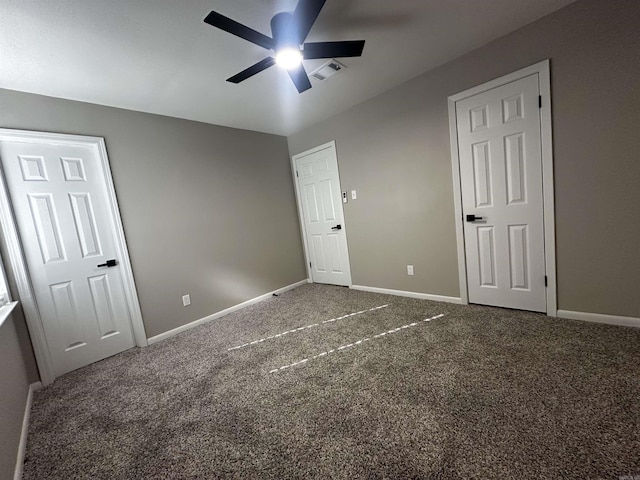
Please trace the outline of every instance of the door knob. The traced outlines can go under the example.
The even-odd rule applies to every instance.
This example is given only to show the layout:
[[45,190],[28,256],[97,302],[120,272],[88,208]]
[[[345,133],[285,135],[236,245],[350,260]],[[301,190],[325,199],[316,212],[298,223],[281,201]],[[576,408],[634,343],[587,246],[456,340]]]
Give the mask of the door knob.
[[98,264],[97,267],[112,267],[116,266],[118,262],[117,261],[116,259],[111,259],[102,264]]
[[333,230],[340,230],[342,229],[341,224],[339,224],[331,228]]
[[480,220],[486,220],[482,217],[480,217],[473,214],[470,214],[466,215],[466,221],[468,222],[472,222]]

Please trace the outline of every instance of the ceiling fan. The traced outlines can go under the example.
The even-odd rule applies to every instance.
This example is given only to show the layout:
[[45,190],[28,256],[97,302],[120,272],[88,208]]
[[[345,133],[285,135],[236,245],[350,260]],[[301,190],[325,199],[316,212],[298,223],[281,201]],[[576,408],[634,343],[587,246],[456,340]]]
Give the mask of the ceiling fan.
[[226,80],[232,83],[239,83],[264,70],[276,64],[283,66],[286,70],[300,94],[312,86],[302,63],[302,59],[318,59],[340,57],[354,57],[361,56],[365,44],[364,40],[354,41],[320,42],[304,43],[305,40],[326,0],[299,0],[294,12],[279,12],[270,20],[272,37],[267,36],[218,13],[212,10],[203,21],[207,23],[262,47],[274,51],[275,56],[269,56]]

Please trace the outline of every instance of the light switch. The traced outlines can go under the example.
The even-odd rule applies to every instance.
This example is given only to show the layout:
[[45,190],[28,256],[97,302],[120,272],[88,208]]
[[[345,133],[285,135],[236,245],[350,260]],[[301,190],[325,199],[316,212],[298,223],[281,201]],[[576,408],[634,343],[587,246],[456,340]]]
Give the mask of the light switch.
[[357,195],[356,190],[351,190],[351,197],[353,200],[357,199]]

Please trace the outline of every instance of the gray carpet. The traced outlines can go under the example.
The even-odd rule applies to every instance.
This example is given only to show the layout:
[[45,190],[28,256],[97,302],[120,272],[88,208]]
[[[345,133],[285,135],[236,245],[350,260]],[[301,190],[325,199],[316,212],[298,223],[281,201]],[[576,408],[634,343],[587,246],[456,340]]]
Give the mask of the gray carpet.
[[[455,479],[603,479],[640,478],[640,330],[551,318],[538,314],[478,306],[460,306],[349,290],[341,287],[306,285],[144,349],[135,349],[68,374],[35,394],[24,469],[24,479],[213,479],[217,478],[302,479],[324,478]],[[271,338],[267,337],[315,323],[312,327]],[[326,323],[333,318],[365,310],[359,314]],[[234,350],[227,349],[265,339]],[[445,316],[423,322],[439,313]]]

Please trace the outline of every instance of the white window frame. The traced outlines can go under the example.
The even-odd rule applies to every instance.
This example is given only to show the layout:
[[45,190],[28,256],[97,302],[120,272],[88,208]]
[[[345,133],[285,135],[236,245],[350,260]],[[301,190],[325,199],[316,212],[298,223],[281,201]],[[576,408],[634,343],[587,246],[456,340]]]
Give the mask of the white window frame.
[[[10,315],[13,310],[18,302],[12,301],[11,292],[10,292],[5,271],[2,257],[0,255],[0,297],[5,297],[0,299],[0,328]],[[2,292],[6,292],[3,296]]]
[[3,262],[1,255],[0,257],[0,307],[4,306],[11,302],[11,296],[8,285]]

